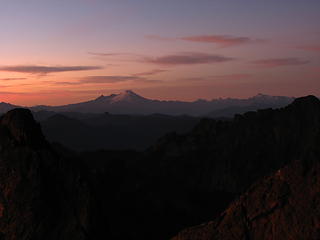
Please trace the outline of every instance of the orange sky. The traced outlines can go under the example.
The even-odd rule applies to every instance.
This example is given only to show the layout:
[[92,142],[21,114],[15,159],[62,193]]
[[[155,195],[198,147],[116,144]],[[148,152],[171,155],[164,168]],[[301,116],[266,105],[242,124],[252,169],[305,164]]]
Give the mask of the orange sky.
[[304,1],[288,0],[281,2],[273,0],[263,4],[250,0],[244,0],[247,4],[241,5],[235,0],[204,1],[200,4],[190,0],[186,0],[183,5],[177,0],[158,2],[139,0],[133,4],[128,1],[93,1],[83,0],[57,1],[50,3],[46,1],[32,0],[27,4],[17,0],[4,0],[0,13],[1,40],[0,79],[0,101],[23,105],[51,104],[56,105],[88,100],[103,94],[117,93],[126,89],[131,89],[148,98],[192,101],[199,98],[209,99],[223,97],[248,97],[261,92],[266,94],[296,96],[311,94],[320,95],[320,44],[320,33],[317,29],[319,20],[319,2],[311,0]]

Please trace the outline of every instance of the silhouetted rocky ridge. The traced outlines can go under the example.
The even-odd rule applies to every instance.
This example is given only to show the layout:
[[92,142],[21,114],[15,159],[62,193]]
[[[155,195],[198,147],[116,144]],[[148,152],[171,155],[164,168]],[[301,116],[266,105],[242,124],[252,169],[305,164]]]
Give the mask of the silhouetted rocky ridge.
[[238,115],[231,121],[204,119],[190,132],[186,134],[169,133],[144,152],[126,151],[101,151],[78,153],[73,152],[58,144],[49,144],[42,134],[40,125],[35,122],[29,110],[21,109],[13,110],[0,117],[0,239],[8,240],[67,239],[77,240],[108,239],[151,239],[156,240],[173,238],[181,240],[194,239],[319,239],[318,225],[319,217],[319,186],[320,102],[316,97],[308,96],[296,100],[285,108],[275,110],[267,109]]
[[40,125],[35,122],[30,111],[25,109],[15,109],[2,116],[0,122],[0,239],[10,240],[63,239],[89,239],[90,228],[94,222],[93,216],[94,210],[93,199],[91,191],[81,175],[79,164],[72,163],[61,159],[51,148],[44,138],[41,132]]
[[220,216],[209,222],[195,227],[189,228],[179,233],[173,240],[194,240],[229,239],[313,239],[320,239],[319,219],[320,213],[319,203],[320,173],[319,155],[306,157],[303,161],[298,160],[280,169],[274,174],[259,181],[249,188],[249,190],[227,208]]
[[280,116],[286,119],[286,126],[273,132],[280,141],[275,143],[282,149],[288,151],[283,156],[283,160],[284,166],[274,170],[270,175],[263,178],[255,183],[223,212],[211,221],[207,223],[186,229],[172,239],[177,240],[239,239],[319,239],[320,235],[319,220],[320,214],[319,210],[320,164],[320,103],[318,99],[311,96],[298,99],[292,104],[284,109],[278,111],[276,121],[278,124],[280,120]]

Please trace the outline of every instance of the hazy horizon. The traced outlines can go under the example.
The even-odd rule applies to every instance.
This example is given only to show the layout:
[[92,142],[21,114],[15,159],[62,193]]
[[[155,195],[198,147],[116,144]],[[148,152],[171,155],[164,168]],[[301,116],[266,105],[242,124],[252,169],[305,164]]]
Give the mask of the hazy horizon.
[[275,0],[260,2],[252,0],[223,0],[211,1],[207,0],[195,1],[188,0],[154,1],[138,0],[134,2],[127,0],[121,1],[84,0],[54,1],[32,0],[23,2],[18,0],[3,0],[0,12],[1,39],[0,82],[0,101],[27,106],[40,104],[51,105],[60,105],[90,100],[102,94],[107,95],[130,89],[147,98],[165,100],[193,101],[197,99],[228,98],[246,98],[262,93],[270,95],[289,96],[320,95],[320,51],[319,12],[320,2],[315,0],[284,0],[280,2]]
[[[170,101],[190,102],[194,102],[200,100],[210,101],[222,99],[236,99],[243,100],[252,98],[257,97],[260,95],[263,95],[273,97],[280,97],[295,98],[304,97],[302,96],[285,96],[271,95],[263,93],[258,93],[251,96],[245,97],[238,97],[240,98],[234,97],[229,97],[209,98],[201,98],[190,100],[169,99],[162,99],[150,98],[138,93],[137,91],[133,91],[134,90],[126,89],[128,90],[123,90],[109,94],[102,94],[94,96],[90,98],[85,99],[75,102],[67,102],[64,104],[52,105],[48,104],[44,104],[40,102],[36,104],[28,104],[30,105],[22,104],[20,105],[13,102],[8,102],[2,101],[0,98],[0,103],[6,103],[23,107],[32,107],[44,105],[55,107],[56,106],[62,106],[64,105],[75,104],[89,101],[93,101],[98,98],[102,96],[105,97],[115,94],[115,95],[119,95],[126,92],[127,91],[131,91],[135,94],[139,95],[141,97],[145,98],[149,100]],[[316,97],[320,98],[317,96],[316,96]]]

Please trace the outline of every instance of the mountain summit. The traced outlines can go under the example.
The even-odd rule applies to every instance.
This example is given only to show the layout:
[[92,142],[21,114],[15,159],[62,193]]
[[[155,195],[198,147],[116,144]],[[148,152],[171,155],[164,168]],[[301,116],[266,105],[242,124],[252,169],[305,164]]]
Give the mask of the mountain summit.
[[[184,115],[216,117],[233,117],[234,114],[240,114],[249,111],[253,111],[264,108],[276,108],[283,107],[291,103],[295,99],[291,97],[279,96],[273,96],[261,94],[246,99],[226,98],[188,102],[180,101],[167,101],[149,99],[139,95],[131,90],[127,90],[117,94],[113,94],[106,96],[102,95],[92,100],[78,103],[59,106],[43,106],[43,105],[31,107],[29,109],[36,112],[38,111],[69,112],[94,113],[99,113],[108,112],[114,114],[125,114],[144,115],[158,113],[158,114],[175,115]],[[0,114],[12,109],[20,106],[16,106],[2,103],[0,106]]]
[[127,90],[117,94],[113,94],[106,96],[102,95],[98,97],[93,101],[98,102],[107,102],[111,103],[126,102],[143,101],[143,100],[148,101],[148,99],[142,97],[131,90]]
[[142,97],[131,90],[127,90],[117,95],[114,95],[111,100],[112,103],[121,102],[127,102],[144,101],[151,101],[147,99]]

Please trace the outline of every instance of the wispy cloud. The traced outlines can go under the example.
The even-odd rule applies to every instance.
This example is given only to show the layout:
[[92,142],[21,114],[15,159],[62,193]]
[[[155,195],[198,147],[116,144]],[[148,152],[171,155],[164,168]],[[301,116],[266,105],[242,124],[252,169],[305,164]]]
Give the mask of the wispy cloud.
[[176,40],[180,40],[192,42],[207,43],[216,44],[221,47],[228,47],[246,44],[250,44],[266,42],[266,40],[260,39],[254,39],[254,38],[238,36],[226,35],[207,34],[205,35],[196,35],[180,37],[173,38],[158,36],[160,35],[150,35],[144,36],[147,38],[153,40],[172,41]]
[[[0,91],[0,94],[5,95],[31,95],[34,93],[27,92],[23,92],[9,91]],[[1,87],[3,87],[2,85]]]
[[79,82],[84,83],[113,83],[129,81],[137,80],[141,80],[141,78],[140,77],[132,76],[88,76],[79,81]]
[[132,75],[135,76],[149,76],[164,72],[166,72],[169,70],[159,69],[154,69],[154,70],[143,72],[137,73]]
[[297,49],[299,49],[312,52],[320,52],[320,45],[299,45],[301,46],[296,46]]
[[166,66],[175,65],[188,65],[199,64],[220,63],[227,62],[235,59],[232,58],[214,54],[196,53],[179,53],[181,54],[166,55],[166,56],[151,58],[145,58],[143,61],[147,63],[151,63],[161,65],[168,65]]
[[215,75],[199,77],[189,77],[178,79],[177,81],[197,82],[201,82],[203,81],[207,82],[216,81],[227,81],[238,80],[242,80],[250,78],[254,75],[250,74],[244,73],[236,73],[234,74]]
[[37,97],[41,96],[46,97],[49,95],[55,96],[59,96],[71,93],[77,93],[76,91],[62,90],[48,90],[44,91],[27,92],[11,91],[0,91],[0,94],[7,95],[25,96],[37,96]]
[[143,55],[138,54],[134,53],[118,52],[88,52],[88,54],[94,56],[102,58],[117,57],[135,57],[135,58],[139,57],[143,57]]
[[123,82],[135,80],[136,80],[140,79],[138,77],[130,76],[87,76],[89,77],[85,77],[77,81],[64,81],[52,82],[56,85],[75,85],[94,84],[106,84]]
[[71,81],[65,82],[67,81],[54,82],[50,82],[56,85],[78,85],[91,84],[98,85],[109,84],[125,82],[144,83],[153,83],[160,82],[160,80],[152,80],[145,78],[133,75],[128,75],[130,76],[88,76],[76,81]]
[[310,61],[297,58],[275,58],[271,59],[264,59],[253,61],[252,63],[262,67],[272,68],[277,67],[291,66],[304,65],[309,63]]
[[138,62],[146,56],[138,54],[133,53],[117,52],[88,52],[89,55],[93,56],[94,59],[110,63],[110,62],[112,63],[107,65],[110,66],[118,66],[118,65],[113,63],[118,62]]
[[102,69],[102,67],[98,66],[49,66],[29,65],[17,65],[15,66],[4,66],[0,67],[0,71],[13,72],[25,73],[41,75],[45,75],[51,73],[65,72],[76,71],[84,71]]
[[229,47],[239,45],[254,43],[258,43],[265,42],[265,40],[259,39],[254,39],[247,37],[241,37],[226,35],[196,35],[192,36],[189,36],[178,38],[185,41],[197,42],[204,43],[213,43],[218,45],[221,47]]
[[66,86],[71,85],[69,86],[75,85],[79,85],[84,84],[78,81],[53,81],[55,82],[51,81],[46,81],[46,83],[57,85]]
[[89,55],[92,55],[102,57],[111,57],[123,55],[129,55],[131,54],[125,53],[115,53],[109,52],[111,53],[107,52],[88,52]]
[[227,80],[225,81],[232,80],[238,80],[250,78],[252,77],[252,74],[240,73],[238,74],[234,74],[218,75],[214,75],[209,77],[209,79],[218,80]]
[[0,78],[1,81],[16,81],[21,80],[25,80],[28,78]]
[[134,83],[145,84],[151,84],[164,83],[164,81],[162,80],[155,80],[151,79],[141,78],[142,79],[135,80]]
[[[6,91],[0,91],[0,94],[5,95],[11,95],[18,94],[16,92]],[[1,88],[3,87],[2,85]]]
[[[142,55],[126,53],[88,53],[94,55],[98,57],[103,60],[127,61],[131,61],[143,63],[150,63],[154,64],[167,66],[180,65],[203,64],[214,63],[219,63],[234,60],[233,58],[228,57],[220,55],[203,53],[193,52],[184,52],[157,57],[153,57]],[[148,76],[163,72],[168,70],[156,69],[149,71],[135,74],[132,76]],[[121,58],[116,58],[121,55]]]
[[153,40],[169,41],[173,41],[177,39],[174,38],[164,37],[157,35],[146,35],[145,38]]

